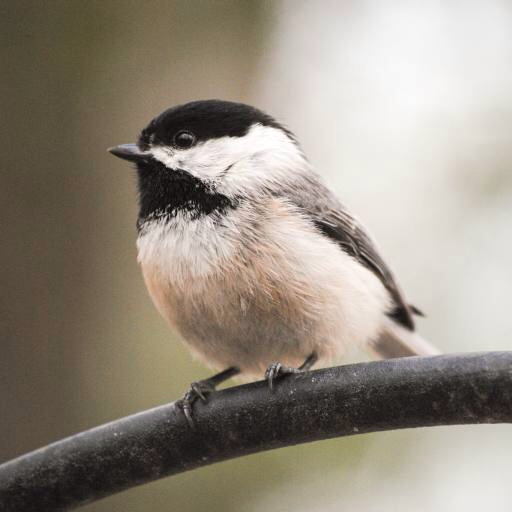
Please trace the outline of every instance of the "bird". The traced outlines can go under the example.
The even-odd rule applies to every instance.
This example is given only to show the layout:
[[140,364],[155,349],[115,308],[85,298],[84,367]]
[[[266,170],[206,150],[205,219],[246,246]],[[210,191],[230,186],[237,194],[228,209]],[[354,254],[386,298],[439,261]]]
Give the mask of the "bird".
[[311,165],[292,131],[260,109],[242,103],[211,99],[194,101],[169,108],[153,119],[140,133],[137,142],[109,148],[110,153],[135,165],[138,188],[137,250],[144,281],[155,306],[196,357],[218,373],[209,378],[193,383],[180,402],[190,426],[194,426],[193,403],[199,399],[206,401],[219,384],[232,377],[252,379],[264,376],[272,390],[280,378],[340,359],[352,349],[365,349],[377,358],[388,358],[439,354],[438,349],[416,333],[414,315],[422,315],[421,311],[407,302],[405,296],[366,228],[341,202]]

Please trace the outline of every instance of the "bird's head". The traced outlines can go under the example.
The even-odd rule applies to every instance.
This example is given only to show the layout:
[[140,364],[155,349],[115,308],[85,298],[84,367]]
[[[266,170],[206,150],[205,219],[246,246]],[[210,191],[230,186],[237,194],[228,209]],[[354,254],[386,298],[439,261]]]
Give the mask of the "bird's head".
[[195,217],[233,207],[242,200],[249,200],[263,194],[273,193],[287,181],[291,181],[308,166],[300,148],[291,133],[268,115],[253,107],[238,103],[214,100],[192,102],[168,109],[151,121],[142,131],[137,144],[125,144],[109,149],[113,155],[136,163],[139,179],[140,205],[139,223],[154,217],[172,216],[183,212]]

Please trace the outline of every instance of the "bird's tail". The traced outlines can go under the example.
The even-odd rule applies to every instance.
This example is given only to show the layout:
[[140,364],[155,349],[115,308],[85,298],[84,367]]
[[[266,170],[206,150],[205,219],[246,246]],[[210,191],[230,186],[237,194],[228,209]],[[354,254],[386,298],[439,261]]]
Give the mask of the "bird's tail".
[[413,356],[428,356],[442,354],[437,348],[429,342],[421,337],[418,333],[409,330],[390,320],[382,334],[371,344],[370,348],[374,355],[382,359]]

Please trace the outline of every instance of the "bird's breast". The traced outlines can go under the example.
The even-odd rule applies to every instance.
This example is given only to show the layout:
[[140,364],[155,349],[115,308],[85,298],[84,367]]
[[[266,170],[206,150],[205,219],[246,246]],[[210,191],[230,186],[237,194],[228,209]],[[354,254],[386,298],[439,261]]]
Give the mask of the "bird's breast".
[[159,311],[180,333],[193,350],[213,367],[236,365],[247,371],[259,371],[274,360],[281,360],[289,364],[297,364],[314,350],[326,357],[331,357],[351,344],[362,344],[377,331],[390,298],[378,279],[315,229],[308,221],[288,205],[275,201],[257,211],[237,212],[238,216],[215,222],[207,218],[180,224],[155,223],[142,233],[138,241],[139,259],[150,295]]

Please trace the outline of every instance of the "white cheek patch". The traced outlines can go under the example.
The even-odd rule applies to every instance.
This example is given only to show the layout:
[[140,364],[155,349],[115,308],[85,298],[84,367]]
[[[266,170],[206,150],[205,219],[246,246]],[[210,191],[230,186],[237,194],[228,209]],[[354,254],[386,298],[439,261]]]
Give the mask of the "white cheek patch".
[[188,172],[197,178],[214,182],[218,186],[218,190],[227,194],[245,194],[268,181],[280,181],[292,172],[296,173],[301,169],[310,168],[299,148],[282,130],[273,127],[254,124],[245,136],[239,137],[224,137],[208,140],[188,149],[178,149],[160,146],[155,146],[150,150],[154,158],[170,169],[180,169]]
[[193,150],[182,150],[161,146],[154,146],[150,151],[153,157],[158,161],[164,164],[168,168],[170,173],[174,170],[183,170],[199,178],[205,178],[206,176],[201,174],[190,162],[191,158],[188,152]]
[[154,158],[162,163],[171,170],[178,169],[185,171],[200,179],[207,180],[215,180],[220,178],[223,174],[233,163],[235,158],[240,158],[236,150],[236,138],[227,137],[217,139],[213,139],[205,142],[201,142],[189,149],[178,149],[156,146],[150,150]]

